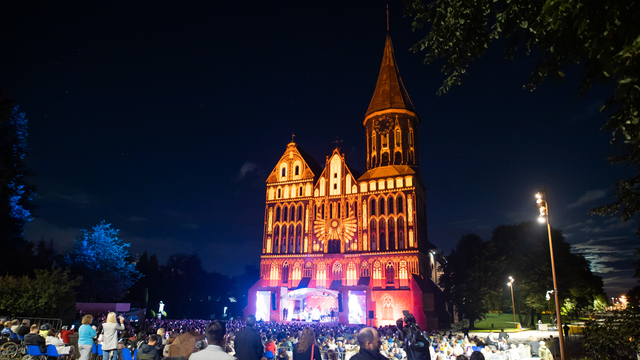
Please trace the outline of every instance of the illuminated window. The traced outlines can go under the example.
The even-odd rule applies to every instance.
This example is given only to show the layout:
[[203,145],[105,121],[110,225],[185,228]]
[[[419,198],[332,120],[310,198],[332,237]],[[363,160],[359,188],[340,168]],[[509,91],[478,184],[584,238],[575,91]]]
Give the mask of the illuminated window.
[[367,262],[363,262],[361,265],[361,277],[368,277],[370,276],[369,265]]
[[395,134],[395,141],[396,147],[400,147],[402,142],[401,132],[400,128],[396,128]]
[[413,130],[411,129],[409,129],[409,145],[412,146],[413,146]]
[[290,194],[289,195],[290,191],[290,190],[288,186],[284,188],[284,197],[285,199],[289,198]]
[[386,266],[386,283],[389,284],[394,284],[394,279],[395,275],[394,270],[394,266],[392,262],[390,261],[389,261]]
[[307,261],[305,265],[304,270],[303,276],[306,278],[311,278],[312,276],[313,266],[311,262]]
[[408,270],[407,261],[405,260],[401,260],[399,264],[398,277],[400,281],[400,286],[403,287],[407,287],[408,285]]
[[394,187],[394,180],[392,179],[388,179],[386,185],[387,189],[393,189]]
[[[362,243],[363,247],[363,251],[367,251],[368,249],[368,238],[366,233],[363,233],[363,238]],[[362,223],[365,224],[366,224],[366,222]]]
[[385,134],[381,136],[382,143],[382,147],[383,149],[387,149],[388,147],[388,134]]
[[409,247],[414,247],[414,238],[413,231],[411,228],[409,231]]
[[294,282],[301,280],[301,264],[298,262],[294,264],[293,268],[292,279],[293,285],[298,285]]
[[381,287],[382,275],[382,271],[380,262],[376,261],[373,265],[373,278],[374,282],[373,286],[376,287]]
[[317,266],[316,279],[316,285],[320,287],[325,287],[326,283],[326,266],[324,262],[319,262]]
[[333,281],[341,282],[342,280],[342,266],[340,262],[335,262],[332,269]]
[[325,196],[325,193],[326,181],[324,177],[323,176],[320,180],[320,196]]
[[407,215],[408,225],[413,225],[413,209],[412,198],[413,197],[409,196],[407,198]]
[[405,178],[406,182],[405,180],[406,184],[406,186],[409,187],[413,186],[412,183],[412,178],[413,177],[409,176]]
[[305,192],[305,196],[311,196],[311,186],[312,185],[308,184],[306,186]]
[[288,263],[286,260],[283,265],[282,278],[282,283],[286,284],[287,282],[288,284],[289,267]]
[[355,286],[357,283],[357,275],[356,264],[353,262],[349,262],[347,266],[347,286]]
[[270,188],[269,191],[268,198],[269,200],[273,200],[275,196],[275,192],[274,188]]
[[347,194],[350,194],[352,192],[351,187],[351,176],[349,175],[346,176],[346,180],[345,189]]
[[375,153],[376,151],[376,134],[374,131],[372,134],[371,140],[372,148],[372,152]]
[[272,263],[270,273],[270,278],[272,286],[273,286],[278,283],[279,277],[279,268],[277,264],[276,263]]
[[376,189],[376,181],[370,181],[369,186],[369,187],[371,191],[375,191]]
[[385,188],[385,181],[383,180],[379,180],[378,183],[378,189],[380,190],[384,190]]
[[396,187],[399,188],[403,187],[403,179],[401,178],[397,178],[396,181]]
[[393,300],[390,296],[387,296],[383,298],[382,318],[386,320],[393,320],[394,318],[394,310],[393,312],[394,307]]

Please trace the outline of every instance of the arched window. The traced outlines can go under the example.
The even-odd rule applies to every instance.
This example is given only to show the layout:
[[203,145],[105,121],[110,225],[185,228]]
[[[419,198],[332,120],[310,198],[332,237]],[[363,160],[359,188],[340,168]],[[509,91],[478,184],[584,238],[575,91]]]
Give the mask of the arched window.
[[370,216],[375,216],[376,214],[376,203],[375,198],[371,198],[370,208],[371,212]]
[[369,265],[366,261],[361,264],[361,277],[369,277],[370,275]]
[[384,152],[381,156],[381,166],[388,166],[389,164],[389,154],[388,152]]
[[394,200],[392,196],[389,196],[387,200],[388,205],[387,208],[389,214],[395,213],[394,212]]
[[406,260],[401,260],[399,263],[398,277],[400,282],[400,287],[408,287],[408,265]]
[[357,274],[356,265],[353,261],[348,263],[347,268],[347,286],[355,286],[357,283],[357,278],[358,280]]
[[301,235],[302,229],[302,225],[298,225],[296,228],[296,238],[295,249],[295,253],[301,253],[302,239]]
[[293,267],[292,280],[292,285],[297,286],[297,281],[301,280],[301,264],[298,262],[296,262]]
[[299,175],[300,169],[300,167],[299,166],[295,166],[295,173],[293,174],[298,175]]
[[280,226],[278,225],[276,225],[274,229],[274,238],[273,253],[275,253],[279,252],[280,248],[279,249],[280,230]]
[[289,236],[288,249],[288,253],[293,253],[294,249],[295,236],[294,235],[294,225],[290,225],[289,228]]
[[326,287],[326,266],[324,262],[319,262],[317,266],[316,281],[317,286],[322,287]]
[[280,253],[285,253],[286,251],[287,233],[287,229],[286,225],[283,225],[281,230]]
[[282,167],[281,172],[281,176],[284,177],[286,176],[286,167]]
[[277,197],[278,199],[281,198],[282,195],[281,188],[278,188],[277,193]]
[[288,207],[286,206],[285,205],[282,209],[282,221],[288,221]]
[[398,245],[399,249],[405,249],[406,243],[405,245],[404,226],[404,220],[401,216],[397,219],[398,239]]
[[298,206],[298,211],[296,221],[302,221],[303,219],[303,206],[301,205]]
[[384,198],[380,198],[379,201],[379,215],[384,215],[385,213],[385,202]]
[[385,296],[383,299],[382,318],[386,320],[393,320],[394,318],[394,308],[393,299],[389,296]]
[[397,213],[403,213],[404,211],[403,202],[403,198],[400,196],[398,196],[397,199]]
[[388,232],[389,246],[389,250],[396,250],[395,237],[395,219],[389,217],[388,222]]
[[296,219],[295,220],[296,213],[296,209],[295,205],[292,204],[290,208],[290,217],[289,221],[295,221]]
[[400,128],[396,128],[395,133],[395,145],[396,147],[400,147],[402,142],[401,130]]
[[279,268],[277,264],[276,263],[272,263],[270,273],[270,282],[271,286],[276,286],[279,280],[280,280],[279,275]]
[[297,195],[301,197],[304,196],[303,191],[303,187],[302,184],[299,188],[299,195]]
[[377,221],[373,218],[370,223],[370,227],[371,245],[371,251],[378,251],[377,241]]
[[395,278],[394,266],[392,262],[390,261],[389,261],[386,266],[386,283],[389,284],[394,284],[394,276]]
[[282,278],[282,283],[284,284],[288,283],[289,271],[289,266],[287,261],[285,261],[283,265]]
[[377,261],[373,263],[373,286],[376,287],[381,287],[382,271],[380,262]]
[[303,276],[306,278],[311,278],[312,276],[313,266],[311,262],[307,261],[305,264]]
[[379,223],[379,250],[381,251],[385,251],[387,250],[386,237],[386,227],[385,220],[380,218]]
[[377,163],[376,161],[376,157],[374,154],[372,157],[372,162],[371,167],[376,167]]
[[335,262],[332,269],[332,278],[334,282],[340,282],[341,284],[342,278],[342,266],[340,262]]
[[275,221],[278,222],[280,221],[280,207],[277,207],[276,210],[275,217]]

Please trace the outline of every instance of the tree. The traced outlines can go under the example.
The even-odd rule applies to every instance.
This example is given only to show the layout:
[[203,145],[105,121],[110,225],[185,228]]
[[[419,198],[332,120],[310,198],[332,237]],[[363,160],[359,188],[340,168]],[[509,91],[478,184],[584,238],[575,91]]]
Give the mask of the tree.
[[27,183],[27,177],[32,173],[24,160],[27,149],[27,118],[12,101],[7,98],[4,92],[0,88],[0,247],[5,254],[10,254],[0,264],[0,273],[19,274],[27,273],[29,260],[32,255],[32,249],[33,245],[23,238],[23,226],[32,219],[32,210],[31,197],[34,191],[34,187]]
[[129,260],[130,256],[127,250],[130,244],[123,242],[118,236],[119,230],[111,228],[111,224],[107,224],[104,221],[93,227],[91,231],[80,230],[81,234],[75,239],[74,247],[66,260],[73,273],[84,278],[82,289],[77,298],[82,301],[118,301],[123,298],[127,291],[140,277],[140,273],[135,269],[135,265]]
[[[640,55],[640,23],[636,20],[640,9],[640,2],[617,0],[586,1],[576,0],[436,0],[426,3],[421,0],[404,0],[406,13],[414,19],[413,26],[414,32],[428,27],[427,35],[411,48],[414,52],[426,50],[425,63],[430,63],[437,59],[444,59],[443,72],[448,75],[438,93],[446,93],[455,85],[459,85],[473,60],[482,56],[487,48],[498,39],[506,39],[506,53],[510,58],[520,54],[528,55],[537,54],[538,61],[525,88],[532,90],[548,76],[557,79],[564,78],[563,68],[568,65],[583,64],[584,77],[578,93],[584,93],[594,82],[616,82],[616,88],[600,110],[609,112],[609,117],[602,129],[612,133],[611,143],[620,150],[619,155],[610,158],[610,162],[633,167],[640,173]],[[597,214],[619,214],[624,221],[640,213],[640,175],[618,181],[613,192],[617,200],[610,204],[591,211]]]
[[34,279],[25,275],[21,277],[8,276],[0,277],[0,311],[14,317],[46,317],[61,318],[66,321],[70,321],[75,311],[75,293],[74,288],[80,284],[82,278],[71,279],[69,272],[58,269],[52,270],[35,270]]
[[200,315],[209,317],[210,309],[203,308],[205,299],[209,300],[206,294],[206,278],[207,274],[202,267],[202,263],[197,253],[189,254],[179,253],[170,255],[166,265],[162,267],[163,277],[166,286],[172,290],[166,292],[167,304],[166,310],[169,316],[173,318],[180,318],[182,317],[195,318]]
[[497,270],[499,261],[489,243],[483,242],[481,238],[474,234],[468,234],[463,236],[441,266],[443,273],[439,281],[439,285],[444,288],[444,295],[447,301],[453,302],[461,317],[469,320],[470,328],[474,328],[475,321],[483,318],[484,314],[488,312],[488,299],[496,295],[496,289],[494,281],[497,277]]
[[613,313],[612,316],[607,316],[603,321],[589,321],[586,325],[583,334],[583,346],[585,351],[589,357],[595,360],[610,360],[635,358],[640,337],[640,309],[635,308]]

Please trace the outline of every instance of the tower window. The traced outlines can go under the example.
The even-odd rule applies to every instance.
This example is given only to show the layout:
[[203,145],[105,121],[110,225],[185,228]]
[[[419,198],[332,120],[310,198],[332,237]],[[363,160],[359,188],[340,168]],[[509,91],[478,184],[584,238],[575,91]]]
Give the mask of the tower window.
[[303,188],[301,185],[299,188],[299,196],[303,196]]
[[281,176],[284,177],[286,176],[286,168],[283,167],[281,171]]
[[396,147],[400,147],[401,145],[402,140],[401,139],[401,130],[398,128],[397,127],[395,134],[395,141]]
[[337,173],[334,173],[334,178],[337,178]]
[[281,198],[281,189],[278,189],[277,192],[277,198]]
[[299,175],[299,172],[300,168],[301,167],[297,166],[295,168],[295,175]]
[[381,136],[382,144],[382,148],[385,149],[388,147],[388,134],[385,134]]
[[337,188],[337,184],[334,183],[333,188],[335,191]]

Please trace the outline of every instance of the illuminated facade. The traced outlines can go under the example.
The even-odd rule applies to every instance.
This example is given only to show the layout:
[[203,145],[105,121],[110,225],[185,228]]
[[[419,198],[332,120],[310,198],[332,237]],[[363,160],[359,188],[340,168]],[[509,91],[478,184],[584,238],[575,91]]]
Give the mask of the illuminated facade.
[[[391,40],[387,35],[382,64],[373,97],[363,120],[367,142],[366,173],[358,177],[347,165],[343,154],[338,147],[327,158],[322,168],[291,142],[266,181],[267,185],[261,263],[261,278],[251,289],[245,314],[255,313],[259,319],[277,321],[336,321],[377,326],[395,324],[395,320],[403,316],[403,309],[413,313],[422,329],[435,329],[449,321],[437,282],[436,264],[433,256],[435,248],[427,239],[425,188],[418,169],[418,127],[420,120],[404,87],[396,65]],[[331,318],[331,308],[336,316]]]

